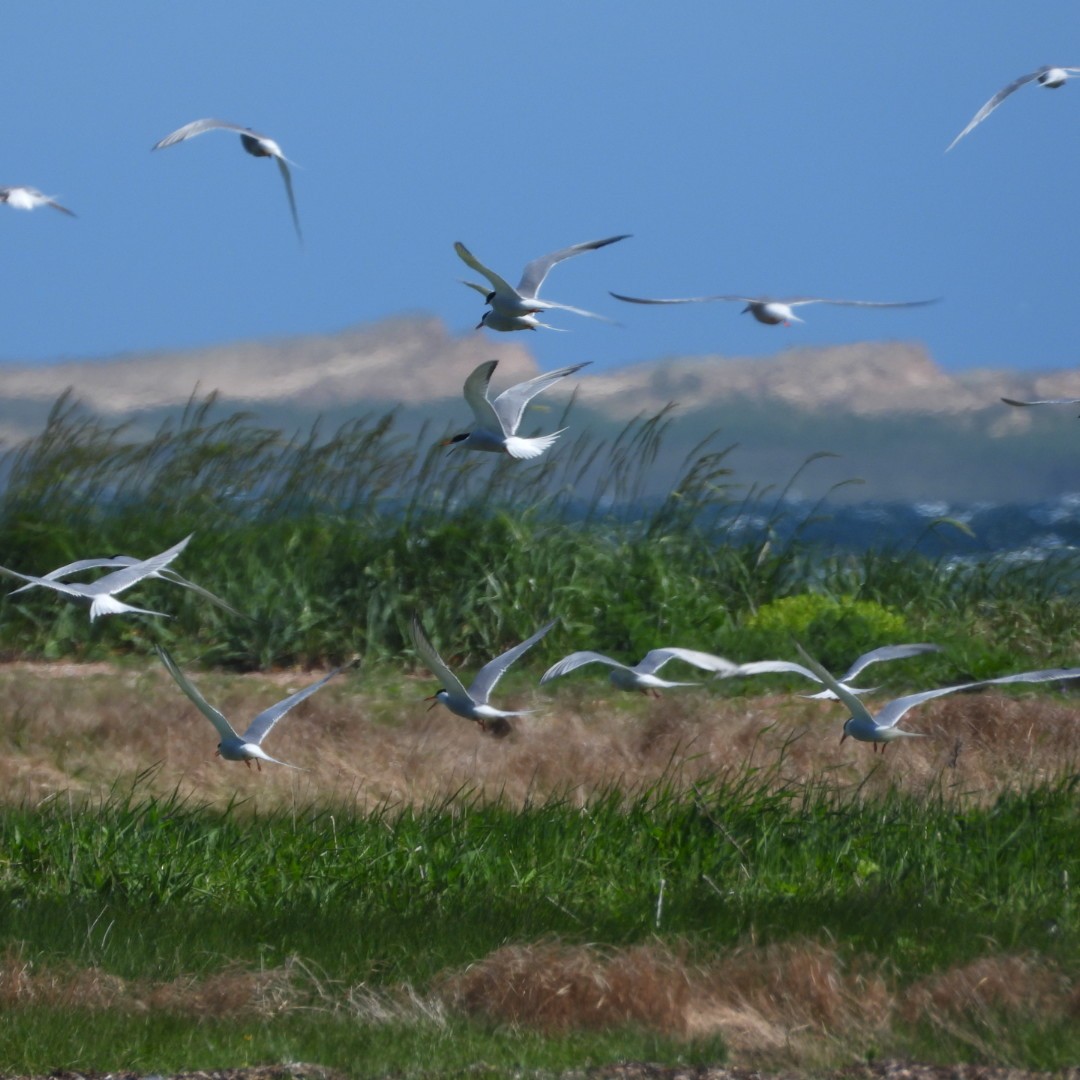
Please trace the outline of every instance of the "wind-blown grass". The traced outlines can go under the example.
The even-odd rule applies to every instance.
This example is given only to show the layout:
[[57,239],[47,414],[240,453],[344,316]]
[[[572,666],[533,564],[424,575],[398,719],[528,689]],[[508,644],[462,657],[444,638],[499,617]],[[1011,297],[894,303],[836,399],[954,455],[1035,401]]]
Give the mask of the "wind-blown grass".
[[[842,555],[807,546],[785,519],[784,491],[740,491],[729,467],[733,449],[715,431],[690,451],[666,498],[643,499],[655,485],[650,473],[672,418],[671,409],[633,421],[611,440],[570,434],[534,465],[485,454],[446,453],[430,430],[412,438],[396,430],[394,413],[356,418],[335,432],[284,436],[241,412],[217,418],[213,398],[192,402],[182,416],[142,439],[87,414],[65,397],[57,403],[42,434],[7,454],[0,517],[0,552],[12,569],[39,573],[88,554],[152,554],[195,532],[177,568],[250,616],[241,620],[187,592],[156,581],[138,586],[141,601],[175,614],[174,620],[105,619],[91,628],[82,608],[36,589],[0,605],[0,648],[9,656],[97,658],[126,653],[145,655],[157,640],[207,663],[239,668],[338,663],[358,653],[373,661],[411,656],[406,628],[414,610],[463,661],[485,660],[557,615],[570,641],[633,659],[659,644],[680,644],[754,660],[791,646],[786,639],[746,633],[747,619],[765,603],[809,591],[842,600],[870,600],[903,615],[911,636],[954,645],[970,671],[980,675],[1075,661],[1078,623],[1071,598],[1075,561],[1034,568],[995,562],[964,567],[894,549]],[[852,651],[885,643],[862,625],[813,629],[804,643],[830,664],[847,665]],[[811,455],[790,482],[803,481],[819,455]],[[802,522],[807,527],[824,508],[825,496]]]

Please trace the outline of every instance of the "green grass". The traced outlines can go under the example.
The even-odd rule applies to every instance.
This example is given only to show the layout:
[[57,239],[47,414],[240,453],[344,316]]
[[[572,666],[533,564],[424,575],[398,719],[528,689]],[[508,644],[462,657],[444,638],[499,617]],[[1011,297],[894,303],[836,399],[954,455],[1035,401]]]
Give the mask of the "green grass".
[[[327,987],[361,984],[387,994],[406,984],[426,994],[449,971],[463,969],[509,942],[601,943],[614,948],[668,941],[689,964],[704,965],[740,946],[819,940],[849,962],[887,971],[896,986],[997,953],[1052,957],[1066,977],[1080,978],[1080,917],[1067,886],[1080,875],[1076,782],[1004,795],[991,807],[966,806],[963,800],[892,792],[872,800],[815,782],[778,789],[750,770],[685,798],[660,788],[628,796],[614,791],[581,809],[559,800],[514,811],[462,797],[426,810],[351,811],[309,807],[254,816],[238,805],[223,813],[130,791],[85,809],[61,803],[0,810],[0,946],[18,946],[19,962],[49,970],[94,969],[135,981],[202,977],[235,967],[252,971],[278,968],[299,955]],[[54,1068],[189,1068],[249,1061],[314,1060],[359,1074],[390,1071],[416,1076],[434,1059],[444,1076],[477,1060],[497,1068],[552,1068],[630,1055],[680,1062],[724,1054],[719,1040],[702,1045],[645,1031],[572,1034],[554,1039],[452,1015],[437,1029],[343,1017],[330,989],[315,1010],[233,1019],[113,1010],[69,1013],[63,1026],[47,1004],[8,1008],[0,1038],[0,1071]],[[1007,1039],[980,1014],[966,1027],[893,1027],[886,1048],[1058,1067],[1079,1047],[1063,1019],[1010,1018]]]
[[[287,438],[239,413],[215,419],[213,399],[198,403],[148,441],[133,440],[62,399],[42,435],[7,455],[8,482],[0,504],[0,547],[6,567],[39,573],[88,554],[149,555],[195,533],[175,568],[230,601],[249,617],[233,617],[186,591],[157,581],[140,584],[136,601],[176,616],[171,620],[105,618],[91,627],[84,607],[35,590],[0,603],[0,651],[7,656],[86,659],[149,655],[159,640],[184,659],[237,669],[339,663],[358,653],[370,662],[413,658],[406,627],[415,610],[438,643],[463,663],[481,661],[519,641],[555,615],[561,621],[553,639],[634,659],[658,644],[682,644],[746,660],[789,655],[793,632],[828,665],[844,667],[857,652],[906,635],[950,646],[951,663],[928,661],[931,678],[981,677],[1074,662],[1080,621],[1072,596],[1076,558],[1031,568],[994,560],[967,568],[893,549],[841,555],[810,548],[781,529],[784,491],[741,491],[731,474],[722,433],[714,431],[692,450],[666,499],[638,502],[671,421],[667,412],[632,422],[610,442],[569,436],[536,464],[442,451],[428,431],[413,439],[395,432],[395,414],[357,418],[333,433]],[[762,607],[809,592],[849,607],[810,626],[755,625]],[[816,455],[811,455],[787,485],[812,483]],[[882,608],[882,618],[865,618],[867,604]],[[730,515],[759,522],[747,532]]]

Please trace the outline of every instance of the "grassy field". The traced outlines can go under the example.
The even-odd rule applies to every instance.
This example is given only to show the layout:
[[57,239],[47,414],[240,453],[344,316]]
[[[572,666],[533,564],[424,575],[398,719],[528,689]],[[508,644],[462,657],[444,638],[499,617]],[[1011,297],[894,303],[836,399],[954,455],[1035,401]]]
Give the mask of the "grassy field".
[[[560,1070],[619,1059],[731,1062],[806,1070],[888,1056],[1057,1068],[1080,1059],[1080,919],[1072,896],[1080,871],[1080,703],[1068,688],[989,690],[938,699],[913,712],[907,726],[926,735],[878,755],[839,737],[843,708],[797,697],[805,685],[790,677],[716,681],[654,699],[615,693],[597,668],[539,689],[537,675],[568,650],[593,647],[632,661],[656,645],[678,644],[746,660],[790,655],[795,637],[837,670],[860,651],[890,641],[937,641],[943,652],[881,667],[882,695],[1080,660],[1074,564],[950,566],[891,550],[841,556],[775,540],[779,493],[737,493],[717,445],[703,444],[668,501],[627,514],[666,424],[663,415],[631,425],[612,446],[570,440],[538,468],[523,470],[395,442],[391,417],[359,421],[326,443],[290,441],[194,404],[183,424],[143,446],[63,405],[43,437],[14,454],[0,520],[3,565],[40,572],[87,553],[148,555],[195,531],[178,569],[246,612],[239,619],[158,581],[139,589],[138,602],[175,613],[175,620],[87,620],[85,610],[33,591],[0,606],[0,932],[0,1073],[132,1069],[150,1073],[278,1061],[317,1061],[355,1075],[437,1076]],[[558,614],[560,624],[499,686],[498,701],[534,709],[502,740],[421,701],[437,688],[406,645],[410,614],[417,610],[451,665],[466,672]],[[251,770],[213,758],[217,735],[152,657],[163,641],[211,701],[238,723],[356,653],[363,662],[297,708],[268,739],[268,751],[304,768]],[[715,512],[738,498],[743,524]]]

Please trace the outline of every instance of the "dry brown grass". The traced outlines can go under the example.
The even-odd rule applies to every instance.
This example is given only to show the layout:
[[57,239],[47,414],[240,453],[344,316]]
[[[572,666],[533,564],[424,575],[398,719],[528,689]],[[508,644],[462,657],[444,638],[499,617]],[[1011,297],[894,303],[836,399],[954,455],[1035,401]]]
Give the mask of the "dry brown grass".
[[906,1030],[927,1023],[985,1055],[994,1056],[989,1041],[1019,1021],[1080,1019],[1080,987],[1044,955],[994,955],[934,974],[907,986],[898,986],[880,966],[864,961],[845,962],[833,948],[804,940],[763,947],[751,945],[709,957],[690,959],[688,949],[656,942],[619,949],[551,941],[500,948],[472,965],[438,975],[430,992],[421,994],[409,985],[377,989],[330,980],[294,956],[275,969],[247,970],[236,964],[202,977],[185,975],[166,981],[128,980],[94,967],[34,965],[17,946],[0,953],[0,1011],[36,1006],[94,1011],[163,1012],[191,1019],[269,1017],[297,1011],[318,1011],[348,1016],[365,1025],[389,1024],[444,1028],[455,1013],[486,1024],[535,1030],[548,1035],[640,1027],[677,1039],[723,1038],[733,1063],[806,1069],[852,1059],[869,1045],[903,1048]]
[[[564,687],[551,697],[529,690],[515,699],[540,711],[515,720],[511,735],[496,740],[441,708],[429,713],[421,700],[430,689],[430,677],[415,678],[382,699],[365,691],[364,674],[344,676],[296,709],[266,741],[269,753],[305,767],[304,773],[268,766],[261,772],[215,758],[216,733],[161,670],[92,665],[11,664],[0,671],[0,799],[33,803],[61,792],[96,797],[160,762],[149,782],[158,793],[178,792],[218,806],[241,794],[261,810],[296,803],[423,804],[447,798],[463,788],[516,806],[555,794],[585,803],[596,791],[620,785],[632,791],[663,780],[685,787],[753,765],[766,768],[779,784],[826,776],[839,786],[862,784],[869,795],[894,785],[915,792],[940,789],[987,801],[1008,787],[1044,781],[1075,771],[1080,758],[1080,702],[1048,696],[960,695],[928,703],[905,718],[908,726],[932,736],[895,745],[877,759],[866,745],[839,741],[843,707],[784,695],[725,700],[711,697],[706,689],[672,693],[659,700],[618,693],[588,683]],[[319,676],[313,672],[284,672],[266,676],[193,675],[204,694],[241,728],[254,713]]]

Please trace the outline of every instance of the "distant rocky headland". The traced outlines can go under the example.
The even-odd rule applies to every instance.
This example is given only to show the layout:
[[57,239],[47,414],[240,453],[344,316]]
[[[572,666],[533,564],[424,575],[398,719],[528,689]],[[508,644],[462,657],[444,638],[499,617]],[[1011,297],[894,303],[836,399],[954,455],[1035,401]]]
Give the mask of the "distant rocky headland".
[[[734,481],[748,489],[785,485],[808,456],[822,451],[840,456],[819,460],[796,481],[800,495],[824,493],[832,484],[859,478],[861,486],[846,485],[836,496],[847,499],[1033,502],[1080,490],[1080,408],[1015,409],[1001,403],[1000,398],[1080,396],[1080,369],[1039,373],[978,369],[952,374],[942,371],[919,343],[867,342],[826,348],[788,348],[768,358],[675,355],[609,371],[587,372],[542,399],[550,411],[559,407],[558,395],[575,392],[574,421],[613,433],[635,415],[655,413],[675,402],[657,469],[657,487],[701,438],[716,430],[718,444],[738,444],[728,455]],[[151,426],[192,399],[216,392],[221,410],[249,409],[259,421],[290,431],[306,428],[321,416],[324,430],[357,414],[398,407],[400,424],[417,430],[422,419],[469,421],[461,390],[463,379],[477,363],[498,356],[497,387],[530,377],[539,371],[521,336],[451,335],[439,320],[417,316],[396,318],[331,334],[235,343],[186,351],[133,354],[90,361],[0,365],[0,437],[7,449],[39,431],[52,404],[68,387],[87,410],[105,419]]]

